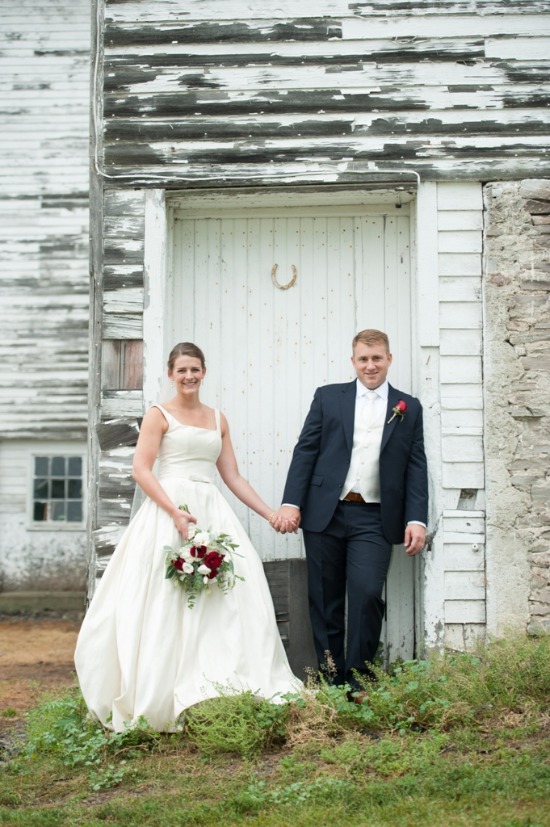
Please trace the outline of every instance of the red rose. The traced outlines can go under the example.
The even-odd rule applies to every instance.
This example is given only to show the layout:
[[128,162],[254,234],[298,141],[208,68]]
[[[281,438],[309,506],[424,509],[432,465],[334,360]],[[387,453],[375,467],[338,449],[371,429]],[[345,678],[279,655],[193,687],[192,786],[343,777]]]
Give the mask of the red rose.
[[205,557],[207,550],[207,546],[201,546],[197,547],[193,546],[190,550],[191,556],[196,557],[201,559]]
[[179,571],[182,571],[183,567],[184,561],[180,556],[173,561],[174,568]]
[[216,551],[210,551],[204,558],[202,562],[212,570],[208,576],[211,580],[218,575],[218,570],[224,559],[224,555]]
[[397,415],[401,420],[404,418],[407,408],[407,404],[403,400],[399,400],[396,405],[392,409],[392,417],[389,419],[387,424],[390,424],[395,418]]

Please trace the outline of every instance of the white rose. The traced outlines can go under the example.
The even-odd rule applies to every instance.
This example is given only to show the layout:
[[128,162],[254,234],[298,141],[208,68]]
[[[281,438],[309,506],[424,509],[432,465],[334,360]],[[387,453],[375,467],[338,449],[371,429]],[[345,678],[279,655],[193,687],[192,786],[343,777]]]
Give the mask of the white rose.
[[202,575],[206,575],[210,574],[211,570],[209,567],[204,564],[202,564],[198,567],[197,571]]
[[210,536],[208,532],[203,530],[204,531],[199,531],[193,535],[194,546],[208,546],[210,542]]
[[185,562],[182,568],[183,572],[187,574],[191,574],[195,571],[193,567],[190,563],[186,562]]

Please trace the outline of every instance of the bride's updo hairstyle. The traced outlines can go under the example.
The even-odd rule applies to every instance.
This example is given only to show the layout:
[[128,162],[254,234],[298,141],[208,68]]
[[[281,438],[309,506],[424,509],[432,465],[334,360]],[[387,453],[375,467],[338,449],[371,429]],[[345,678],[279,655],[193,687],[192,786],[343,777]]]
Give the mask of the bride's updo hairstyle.
[[167,364],[169,370],[173,370],[175,360],[180,356],[188,356],[199,359],[203,370],[205,369],[205,358],[201,349],[195,344],[188,342],[182,342],[175,345],[170,353]]

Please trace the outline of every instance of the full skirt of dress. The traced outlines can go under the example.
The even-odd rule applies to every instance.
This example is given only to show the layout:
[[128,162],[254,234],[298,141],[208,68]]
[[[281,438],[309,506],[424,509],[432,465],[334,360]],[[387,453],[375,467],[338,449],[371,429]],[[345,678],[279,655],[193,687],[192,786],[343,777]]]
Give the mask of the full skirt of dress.
[[188,594],[172,580],[166,580],[165,546],[177,547],[179,536],[169,515],[147,498],[125,531],[101,579],[80,630],[75,655],[77,675],[87,707],[104,725],[119,732],[143,717],[156,731],[177,731],[181,711],[211,697],[248,692],[280,704],[286,694],[300,691],[302,684],[291,671],[277,627],[272,600],[261,560],[232,508],[214,483],[170,476],[161,482],[173,502],[186,505],[200,528],[230,534],[238,545],[234,559],[235,573],[243,577],[227,594],[215,587],[198,595],[194,607],[188,607]]

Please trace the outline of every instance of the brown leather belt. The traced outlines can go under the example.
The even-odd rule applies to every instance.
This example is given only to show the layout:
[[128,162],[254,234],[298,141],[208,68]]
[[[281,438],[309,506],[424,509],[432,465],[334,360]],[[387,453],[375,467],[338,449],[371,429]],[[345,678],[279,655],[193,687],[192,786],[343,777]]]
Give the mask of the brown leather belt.
[[358,503],[365,503],[365,501],[360,493],[355,492],[351,491],[343,498],[344,501]]

